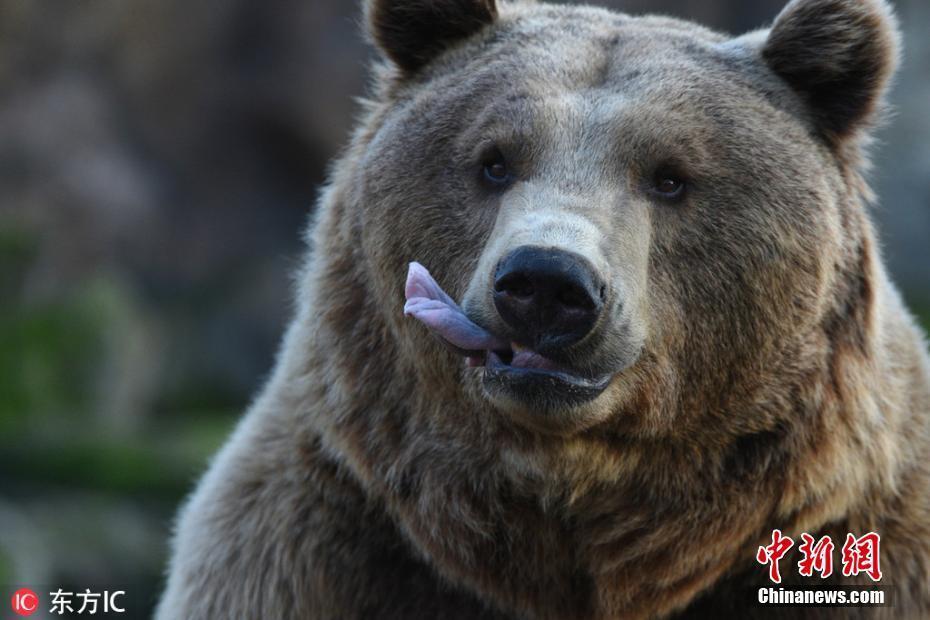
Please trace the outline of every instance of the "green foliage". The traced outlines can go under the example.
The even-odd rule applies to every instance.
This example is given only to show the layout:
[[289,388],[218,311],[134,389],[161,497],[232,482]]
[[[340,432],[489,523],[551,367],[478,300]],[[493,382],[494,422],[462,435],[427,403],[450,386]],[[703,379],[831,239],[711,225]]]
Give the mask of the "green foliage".
[[35,416],[47,416],[61,412],[85,411],[89,405],[93,383],[93,359],[103,326],[99,324],[90,308],[79,300],[28,308],[5,308],[0,311],[0,430],[9,431],[35,421]]
[[930,335],[930,297],[919,299],[911,302],[911,308],[926,333]]
[[50,489],[87,490],[140,499],[161,499],[173,504],[190,489],[193,481],[205,466],[207,456],[217,448],[228,431],[228,426],[215,425],[205,430],[198,429],[197,441],[172,446],[173,433],[143,440],[127,438],[118,440],[86,431],[47,437],[29,436],[0,452],[0,472],[17,472],[16,484],[20,486],[42,485]]
[[[36,291],[31,280],[38,264],[39,239],[25,228],[0,219],[0,434],[6,439],[0,446],[0,496],[22,511],[22,518],[33,521],[38,542],[56,552],[44,560],[53,580],[78,575],[81,587],[87,579],[108,582],[118,577],[144,583],[153,598],[159,582],[171,516],[228,433],[240,404],[218,398],[215,390],[191,381],[183,404],[128,399],[129,406],[143,407],[142,411],[114,411],[109,391],[126,379],[147,381],[145,374],[159,371],[158,363],[147,364],[144,347],[158,340],[144,309],[117,274],[105,271],[51,292]],[[19,580],[10,552],[0,544],[0,584]],[[65,533],[45,510],[58,505],[71,506]],[[127,525],[116,534],[108,531],[106,545],[89,533],[97,526],[112,527],[113,522]],[[86,573],[88,556],[98,562],[94,570]],[[55,544],[57,535],[67,537],[67,548]],[[136,559],[128,568],[120,563],[130,556]]]
[[38,247],[35,237],[24,228],[3,219],[0,223],[0,299],[8,301],[21,287],[23,275],[26,271],[25,267],[33,261],[38,251]]
[[0,295],[4,301],[0,308],[0,432],[9,432],[43,416],[88,406],[88,389],[96,336],[104,328],[96,322],[92,309],[86,301],[78,298],[53,303],[27,304],[22,302],[22,291],[30,267],[37,253],[37,240],[28,231],[9,222],[0,224]]

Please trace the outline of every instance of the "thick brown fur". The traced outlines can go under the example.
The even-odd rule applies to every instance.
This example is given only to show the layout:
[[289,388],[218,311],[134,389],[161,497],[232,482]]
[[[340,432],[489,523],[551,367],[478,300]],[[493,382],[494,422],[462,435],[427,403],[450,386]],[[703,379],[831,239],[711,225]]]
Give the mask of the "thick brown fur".
[[[925,342],[885,272],[867,210],[862,148],[897,59],[897,35],[889,10],[880,0],[794,0],[771,31],[731,39],[683,21],[532,3],[440,2],[468,27],[432,27],[420,1],[374,0],[368,9],[373,36],[389,61],[378,67],[374,97],[321,197],[298,290],[298,307],[272,377],[181,513],[161,618],[375,618],[438,617],[610,618],[693,617],[924,618],[930,616],[930,375]],[[531,408],[486,391],[481,368],[469,368],[402,312],[406,264],[420,260],[474,319],[498,333],[503,329],[488,303],[489,268],[509,246],[529,239],[569,245],[609,275],[615,310],[564,359],[578,367],[618,369],[607,390],[588,404],[563,409],[547,401]],[[794,538],[812,534],[881,533],[883,582],[897,590],[894,608],[758,608],[754,589],[769,582],[754,553],[776,527]],[[488,144],[501,145],[516,168],[514,184],[500,191],[480,185],[480,159]],[[687,194],[678,202],[661,201],[647,190],[654,171],[669,166],[689,180]],[[404,38],[402,15],[410,10],[421,20],[411,38]],[[794,558],[781,561],[786,580],[799,582]],[[868,583],[835,573],[828,583]]]

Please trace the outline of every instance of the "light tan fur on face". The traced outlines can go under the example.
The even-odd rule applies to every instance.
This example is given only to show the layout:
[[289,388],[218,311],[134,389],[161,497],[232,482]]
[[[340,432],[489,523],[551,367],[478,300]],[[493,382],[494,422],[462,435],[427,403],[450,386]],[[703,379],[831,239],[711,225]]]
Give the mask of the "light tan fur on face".
[[[769,30],[734,39],[669,18],[623,16],[596,8],[482,0],[369,0],[366,15],[386,62],[377,65],[375,92],[345,154],[335,164],[308,235],[309,253],[299,280],[297,310],[272,377],[181,513],[160,618],[270,617],[321,618],[466,618],[847,617],[842,608],[760,609],[752,593],[768,581],[754,554],[776,527],[797,540],[801,531],[844,541],[846,533],[880,532],[885,584],[896,587],[895,607],[859,608],[862,618],[924,618],[930,615],[930,368],[924,339],[885,272],[867,209],[863,149],[897,58],[897,34],[889,7],[881,0],[794,0]],[[488,295],[495,264],[512,248],[528,243],[570,248],[597,266],[618,303],[570,355],[581,365],[619,368],[607,390],[584,406],[538,411],[490,398],[481,388],[481,368],[469,368],[402,312],[405,265],[415,259],[483,326],[499,329]],[[496,192],[480,186],[480,152],[498,144],[516,169],[515,182]],[[670,162],[690,181],[680,203],[660,202],[648,190],[655,168]],[[810,583],[798,577],[794,555],[782,560],[787,585]],[[864,583],[836,572],[824,585]]]

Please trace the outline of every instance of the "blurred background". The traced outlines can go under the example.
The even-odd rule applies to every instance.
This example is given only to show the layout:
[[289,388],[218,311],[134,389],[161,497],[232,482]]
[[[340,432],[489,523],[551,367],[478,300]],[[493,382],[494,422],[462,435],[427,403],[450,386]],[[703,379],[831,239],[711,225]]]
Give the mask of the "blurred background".
[[[121,585],[131,589],[141,615],[148,615],[158,595],[173,513],[270,369],[275,348],[291,308],[290,280],[301,254],[301,232],[330,159],[344,143],[366,83],[366,63],[372,52],[360,36],[358,3],[341,0],[213,1],[151,0],[0,0],[0,553],[0,584],[82,588]],[[904,64],[891,98],[897,115],[879,134],[871,179],[880,199],[875,211],[892,273],[926,326],[930,320],[930,104],[930,4],[924,0],[894,0],[906,39]],[[782,6],[782,0],[620,0],[605,3],[631,13],[657,12],[686,17],[735,34],[768,24]]]

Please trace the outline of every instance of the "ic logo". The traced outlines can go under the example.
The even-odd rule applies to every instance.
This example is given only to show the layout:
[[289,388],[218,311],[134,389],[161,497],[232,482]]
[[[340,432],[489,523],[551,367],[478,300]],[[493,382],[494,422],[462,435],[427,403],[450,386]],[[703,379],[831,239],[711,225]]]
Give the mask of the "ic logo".
[[15,613],[21,616],[30,616],[38,609],[39,603],[39,599],[35,592],[27,588],[21,588],[12,596],[12,608]]

